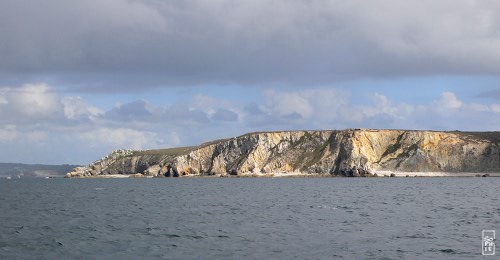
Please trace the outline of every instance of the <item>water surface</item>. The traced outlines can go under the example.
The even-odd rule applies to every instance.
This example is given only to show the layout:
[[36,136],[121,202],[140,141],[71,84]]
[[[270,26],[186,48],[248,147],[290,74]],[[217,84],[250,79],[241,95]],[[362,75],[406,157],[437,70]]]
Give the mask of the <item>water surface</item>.
[[92,259],[147,259],[166,258],[179,259],[300,258],[347,258],[375,258],[406,259],[422,258],[451,259],[481,257],[481,231],[486,228],[500,230],[500,202],[497,190],[500,185],[500,178],[246,178],[166,178],[162,179],[30,179],[0,180],[0,259],[65,259],[69,258]]

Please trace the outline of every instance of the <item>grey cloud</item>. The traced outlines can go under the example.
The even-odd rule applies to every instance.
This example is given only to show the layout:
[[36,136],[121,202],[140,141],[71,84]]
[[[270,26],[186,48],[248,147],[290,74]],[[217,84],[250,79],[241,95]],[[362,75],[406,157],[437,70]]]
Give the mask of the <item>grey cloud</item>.
[[263,109],[256,104],[254,103],[250,103],[244,107],[244,111],[246,114],[244,120],[246,124],[252,127],[263,127],[267,125],[274,125],[277,123],[270,114],[266,113]]
[[226,109],[218,109],[214,114],[211,119],[217,121],[222,121],[233,122],[238,120],[238,114],[230,110]]
[[110,119],[124,121],[128,120],[132,120],[147,121],[153,114],[148,110],[146,102],[142,100],[138,100],[133,102],[121,105],[116,107],[105,113],[105,117]]
[[196,109],[191,109],[184,105],[177,104],[169,107],[165,110],[162,116],[162,119],[165,120],[165,124],[170,125],[200,125],[209,124],[210,122],[208,115],[204,112],[200,110]]
[[244,124],[248,127],[258,127],[258,129],[286,129],[290,130],[297,129],[303,129],[306,122],[299,113],[295,112],[283,115],[277,113],[273,113],[273,111],[266,111],[261,107],[254,103],[250,103],[244,107],[244,111],[246,114],[244,118]]
[[470,1],[460,0],[428,1],[402,1],[393,0],[371,1],[266,1],[262,0],[248,1],[136,1],[114,0],[67,1],[61,0],[33,1],[5,0],[0,3],[0,67],[1,85],[36,77],[44,77],[66,85],[84,86],[94,91],[109,91],[109,88],[132,89],[136,86],[142,87],[215,83],[255,84],[259,83],[319,84],[336,80],[369,77],[388,77],[453,74],[483,74],[497,75],[500,67],[500,3],[496,1]]
[[251,104],[247,104],[244,108],[244,111],[250,114],[255,115],[263,115],[266,113],[255,103],[249,103]]
[[143,100],[137,100],[132,102],[120,105],[108,111],[104,114],[103,119],[116,123],[130,123],[129,126],[134,126],[140,128],[146,126],[143,124],[148,124],[149,128],[155,125],[184,126],[209,124],[210,121],[206,112],[198,109],[190,109],[187,105],[178,103],[165,106],[157,106],[149,103]]
[[293,113],[287,115],[281,116],[285,119],[292,120],[298,120],[303,118],[302,115],[296,112],[293,112]]
[[477,97],[486,98],[499,99],[500,101],[500,89],[494,89],[496,90],[487,91],[479,94]]

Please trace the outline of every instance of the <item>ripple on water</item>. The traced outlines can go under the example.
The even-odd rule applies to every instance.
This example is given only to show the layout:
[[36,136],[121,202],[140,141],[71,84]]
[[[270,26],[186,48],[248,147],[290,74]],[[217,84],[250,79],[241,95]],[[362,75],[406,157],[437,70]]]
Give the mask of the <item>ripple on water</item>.
[[95,258],[263,258],[389,258],[393,259],[474,257],[482,252],[477,242],[483,228],[498,229],[500,210],[496,202],[498,197],[495,192],[500,183],[500,178],[493,178],[488,182],[477,183],[481,178],[439,179],[416,178],[394,179],[228,179],[203,179],[117,180],[78,180],[56,179],[41,184],[38,180],[22,180],[12,183],[0,182],[2,193],[0,207],[0,259],[22,258],[38,258],[53,259],[61,256]]

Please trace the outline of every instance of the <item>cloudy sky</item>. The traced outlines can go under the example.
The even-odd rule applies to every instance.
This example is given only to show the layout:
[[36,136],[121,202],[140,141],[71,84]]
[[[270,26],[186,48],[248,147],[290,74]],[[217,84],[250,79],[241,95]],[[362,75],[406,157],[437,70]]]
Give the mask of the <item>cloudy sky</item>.
[[312,129],[383,128],[450,130],[500,130],[500,0],[420,0],[410,1],[388,0],[367,1],[275,0],[230,1],[226,0],[73,0],[1,0],[0,5],[0,161],[57,164],[64,163],[87,164],[117,148],[141,149],[191,145],[215,139],[240,135],[250,131]]

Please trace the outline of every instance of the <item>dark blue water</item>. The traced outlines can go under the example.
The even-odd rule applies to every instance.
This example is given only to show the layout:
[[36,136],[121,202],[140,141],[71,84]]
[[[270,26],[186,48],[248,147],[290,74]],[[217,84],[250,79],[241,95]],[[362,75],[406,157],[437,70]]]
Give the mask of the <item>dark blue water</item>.
[[481,231],[486,228],[500,230],[500,178],[283,178],[279,179],[257,178],[195,178],[191,179],[168,178],[164,179],[34,179],[0,180],[0,259],[141,259],[171,258],[176,259],[225,259],[312,258],[327,259],[331,258],[362,259],[374,258],[407,259],[424,258],[449,259],[481,257]]

